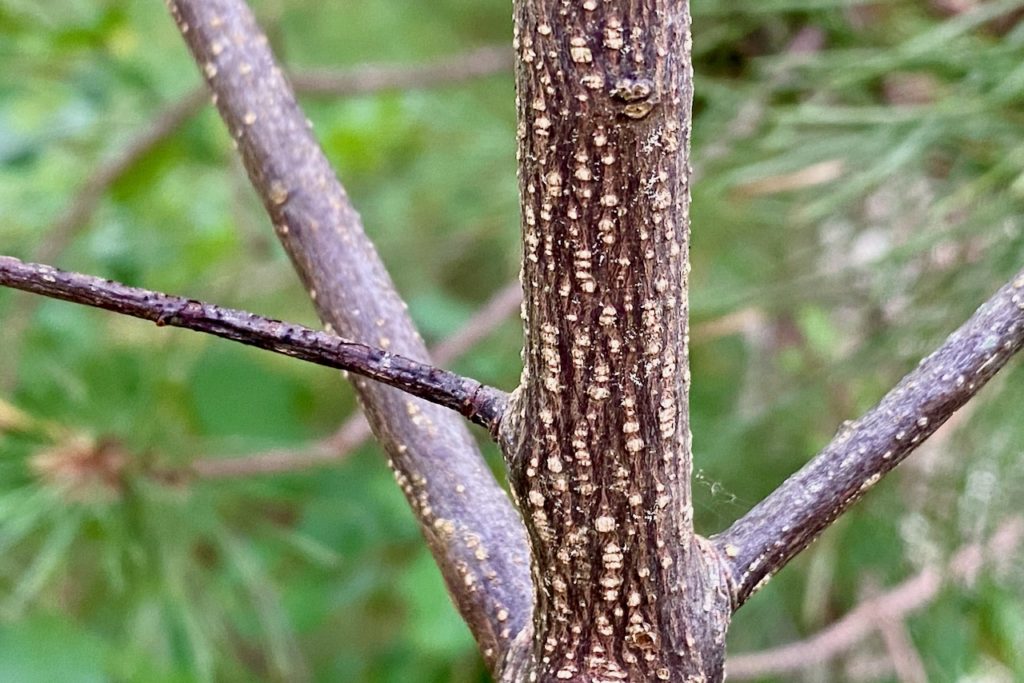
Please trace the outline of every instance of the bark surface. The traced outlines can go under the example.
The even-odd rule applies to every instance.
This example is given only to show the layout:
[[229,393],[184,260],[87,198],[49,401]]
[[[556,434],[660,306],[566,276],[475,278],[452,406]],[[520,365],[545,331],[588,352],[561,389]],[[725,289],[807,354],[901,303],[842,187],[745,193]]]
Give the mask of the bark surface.
[[1024,269],[998,291],[938,349],[925,358],[871,410],[857,420],[844,423],[832,441],[819,454],[713,541],[727,558],[734,577],[734,604],[737,608],[922,443],[986,385],[1024,345]]
[[[214,100],[278,234],[328,331],[423,362],[429,362],[427,351],[348,197],[319,146],[280,67],[275,62],[267,41],[244,0],[167,0],[170,11],[214,95]],[[493,667],[531,612],[528,566],[528,550],[520,519],[493,477],[462,420],[456,414],[361,377],[352,380],[372,428],[389,457],[389,463],[418,520],[457,607],[479,643],[485,659]]]
[[505,681],[720,680],[730,599],[719,554],[692,530],[687,303],[689,220],[688,166],[692,85],[687,4],[668,0],[566,3],[555,0],[520,0],[515,3],[519,169],[522,212],[525,345],[523,379],[510,404],[501,432],[512,488],[525,519],[533,552],[536,601],[532,631],[523,634],[504,671]]

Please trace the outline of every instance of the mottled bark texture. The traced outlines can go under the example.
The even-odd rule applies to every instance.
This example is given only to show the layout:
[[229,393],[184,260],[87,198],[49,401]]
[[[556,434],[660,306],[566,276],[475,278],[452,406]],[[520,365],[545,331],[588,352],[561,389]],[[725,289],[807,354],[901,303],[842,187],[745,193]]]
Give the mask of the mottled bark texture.
[[793,558],[876,483],[921,444],[987,383],[1024,345],[1024,270],[992,297],[937,350],[925,358],[877,406],[856,421],[846,423],[823,451],[714,541],[729,560],[735,580],[735,604],[738,608],[754,591]]
[[693,534],[690,488],[691,440],[688,412],[687,283],[689,236],[688,166],[692,91],[688,4],[671,0],[596,1],[517,0],[514,11],[517,82],[519,178],[522,208],[525,369],[501,430],[512,488],[526,522],[533,553],[536,603],[531,633],[524,633],[505,667],[503,681],[720,680],[730,599],[724,569],[713,546]]
[[[170,11],[213,93],[215,101],[279,235],[329,332],[428,362],[426,350],[346,194],[319,147],[280,68],[275,64],[266,39],[243,0],[168,0]],[[386,452],[400,486],[412,506],[458,608],[480,644],[485,660],[494,665],[531,613],[527,545],[520,518],[492,476],[459,416],[387,387],[358,378],[353,382],[373,430]]]

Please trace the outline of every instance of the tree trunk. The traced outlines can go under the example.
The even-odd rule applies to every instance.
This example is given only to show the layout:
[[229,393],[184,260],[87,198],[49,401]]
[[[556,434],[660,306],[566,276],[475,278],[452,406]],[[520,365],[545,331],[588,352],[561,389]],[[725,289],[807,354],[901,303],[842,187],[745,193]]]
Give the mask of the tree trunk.
[[529,532],[536,599],[531,631],[524,632],[507,660],[502,681],[722,680],[725,629],[731,609],[726,569],[714,547],[694,534],[690,491],[691,441],[688,411],[688,345],[689,147],[692,92],[688,4],[671,0],[562,2],[555,0],[518,0],[515,4],[519,173],[522,210],[525,344],[523,381],[513,396],[501,433],[513,490]]

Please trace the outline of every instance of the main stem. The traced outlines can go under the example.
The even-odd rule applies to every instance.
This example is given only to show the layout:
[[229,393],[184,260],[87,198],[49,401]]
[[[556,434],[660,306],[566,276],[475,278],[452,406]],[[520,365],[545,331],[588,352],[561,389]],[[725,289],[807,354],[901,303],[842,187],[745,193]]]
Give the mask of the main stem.
[[523,216],[524,378],[508,410],[501,438],[509,461],[511,485],[524,515],[533,551],[536,600],[532,631],[509,659],[503,680],[576,681],[720,680],[730,599],[717,553],[693,533],[690,487],[691,439],[688,412],[688,167],[692,81],[687,3],[670,0],[565,3],[557,0],[518,0],[515,4],[519,137],[519,178]]

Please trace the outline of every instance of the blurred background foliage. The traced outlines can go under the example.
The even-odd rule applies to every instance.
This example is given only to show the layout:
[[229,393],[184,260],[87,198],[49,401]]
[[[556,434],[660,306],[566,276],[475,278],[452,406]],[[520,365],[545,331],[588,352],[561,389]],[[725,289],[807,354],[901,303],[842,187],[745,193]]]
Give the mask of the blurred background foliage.
[[[192,477],[189,463],[283,447],[300,453],[331,432],[356,406],[337,374],[218,341],[46,300],[30,305],[4,290],[0,302],[0,681],[485,681],[486,675],[376,446],[368,444],[335,465],[267,476]],[[865,410],[1024,262],[1024,1],[693,0],[696,89],[694,140],[693,397],[699,527],[708,534],[725,527],[827,441],[841,422]],[[518,272],[513,83],[507,73],[443,88],[307,100],[307,112],[428,342],[448,336]],[[201,82],[161,2],[116,0],[0,0],[0,252],[31,258],[55,238],[51,228],[79,190],[164,108]],[[730,634],[732,653],[798,640],[841,616],[873,587],[889,586],[987,536],[1018,509],[1024,489],[1024,370],[1018,361],[945,429],[739,613]],[[209,106],[145,154],[100,195],[94,214],[53,259],[58,265],[310,324],[316,320]],[[282,59],[294,70],[372,63],[412,64],[511,39],[508,0],[339,0],[260,0],[254,6]],[[972,586],[953,585],[905,624],[931,681],[1024,681],[1023,574],[986,569]],[[518,378],[519,326],[510,318],[453,367],[508,389]],[[774,680],[898,680],[880,640],[873,636],[835,663]]]

